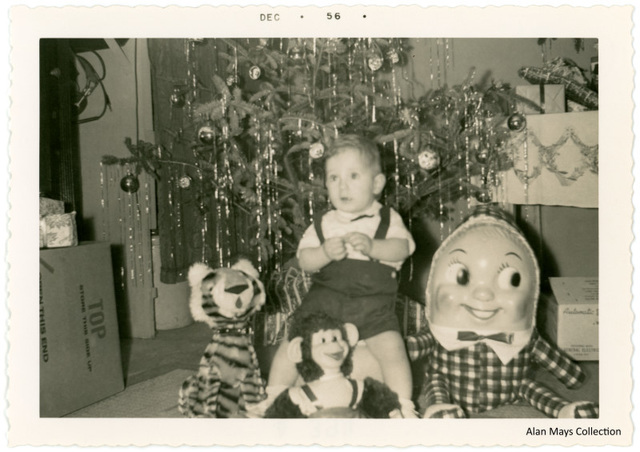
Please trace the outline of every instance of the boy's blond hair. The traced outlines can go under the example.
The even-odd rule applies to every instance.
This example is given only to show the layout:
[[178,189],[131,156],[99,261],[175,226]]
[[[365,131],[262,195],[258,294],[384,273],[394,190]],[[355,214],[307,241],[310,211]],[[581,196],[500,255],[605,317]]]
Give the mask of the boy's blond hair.
[[347,149],[353,149],[359,152],[362,157],[369,163],[370,167],[378,172],[382,172],[380,153],[376,143],[369,139],[355,134],[348,134],[337,137],[325,154],[325,161],[334,156],[339,154]]

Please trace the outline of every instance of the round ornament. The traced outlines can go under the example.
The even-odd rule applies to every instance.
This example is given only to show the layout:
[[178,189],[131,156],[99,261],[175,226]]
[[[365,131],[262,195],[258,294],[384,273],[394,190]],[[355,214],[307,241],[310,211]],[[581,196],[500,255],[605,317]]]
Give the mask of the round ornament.
[[378,55],[373,55],[369,57],[367,62],[370,69],[375,72],[381,68],[384,62],[382,57]]
[[513,131],[520,131],[524,129],[526,125],[526,120],[525,116],[520,113],[514,113],[508,118],[507,123],[509,129]]
[[192,181],[191,177],[187,175],[184,175],[178,179],[178,184],[179,188],[186,189],[190,188]]
[[392,64],[396,64],[400,61],[400,57],[396,49],[390,49],[386,54],[387,58],[391,63]]
[[322,157],[324,154],[324,150],[325,152],[324,146],[321,142],[317,142],[310,145],[309,150],[309,154],[310,158],[314,159],[318,159]]
[[261,70],[259,66],[255,65],[256,66],[252,66],[249,71],[249,75],[252,80],[257,80],[261,75]]
[[170,101],[172,105],[173,106],[179,108],[184,106],[185,104],[185,96],[181,88],[179,87],[174,87],[173,91],[170,97]]
[[303,61],[305,55],[304,54],[304,48],[300,46],[295,46],[293,47],[292,47],[288,50],[288,54],[291,59],[292,60],[297,63]]
[[440,162],[438,154],[433,150],[428,148],[420,152],[418,156],[418,163],[421,168],[428,171],[432,170],[437,168]]
[[136,175],[128,174],[122,178],[120,182],[121,189],[126,192],[131,194],[137,192],[140,186],[140,183]]
[[489,149],[485,148],[480,148],[475,151],[475,157],[477,162],[484,165],[488,162],[490,156],[490,152]]
[[198,129],[198,139],[202,144],[209,145],[213,144],[215,136],[213,125],[211,123],[207,123],[203,125]]
[[482,203],[486,203],[491,202],[491,196],[489,192],[489,190],[483,188],[478,190],[475,195],[476,200]]

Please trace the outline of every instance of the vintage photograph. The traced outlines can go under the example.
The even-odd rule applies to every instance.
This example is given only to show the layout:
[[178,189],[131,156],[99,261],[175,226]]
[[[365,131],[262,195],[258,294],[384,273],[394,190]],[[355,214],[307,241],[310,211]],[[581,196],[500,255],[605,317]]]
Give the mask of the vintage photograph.
[[[37,137],[38,173],[39,275],[31,338],[38,355],[35,419],[44,424],[109,419],[148,424],[158,417],[217,429],[269,426],[303,431],[319,419],[385,419],[395,427],[455,422],[477,428],[479,422],[516,422],[521,444],[621,444],[631,436],[627,411],[614,418],[605,407],[607,371],[612,355],[601,342],[602,286],[611,287],[602,252],[603,238],[602,195],[600,95],[604,37],[599,34],[482,37],[389,32],[349,33],[343,33],[213,34],[47,35],[37,37]],[[366,21],[380,10],[314,10],[326,22]],[[253,10],[246,23],[283,23],[286,8]],[[301,9],[288,17],[303,22],[308,11]],[[310,419],[291,428],[287,419]],[[630,147],[606,152],[630,155]],[[430,444],[423,438],[407,444]]]

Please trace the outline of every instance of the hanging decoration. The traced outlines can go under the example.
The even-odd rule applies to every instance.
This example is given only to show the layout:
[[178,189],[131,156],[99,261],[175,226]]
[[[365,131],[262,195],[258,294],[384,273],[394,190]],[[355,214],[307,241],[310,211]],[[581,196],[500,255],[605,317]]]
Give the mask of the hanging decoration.
[[396,49],[392,48],[387,52],[386,56],[389,62],[393,65],[399,63],[400,59],[399,53]]
[[140,187],[140,184],[137,176],[129,173],[122,178],[120,182],[120,186],[122,190],[130,194],[136,193]]
[[524,115],[520,113],[516,112],[509,116],[507,124],[508,124],[509,129],[513,131],[518,132],[524,129],[526,125],[526,119]]
[[483,165],[485,165],[488,163],[491,153],[489,149],[485,147],[480,147],[475,150],[475,158],[477,162]]
[[262,72],[259,66],[255,65],[257,66],[252,66],[249,70],[249,75],[252,80],[256,80],[259,79],[262,73]]
[[192,181],[191,177],[187,175],[183,175],[185,176],[181,176],[178,180],[178,186],[183,189],[187,189],[191,187]]
[[180,86],[175,86],[172,93],[170,97],[170,101],[173,106],[177,108],[180,108],[184,106],[186,101],[185,97],[184,88]]
[[376,53],[374,53],[367,59],[369,69],[374,72],[379,70],[382,66],[384,62],[382,56]]
[[210,121],[208,121],[199,128],[197,134],[198,139],[202,144],[206,145],[210,145],[214,143],[215,133],[213,123]]
[[420,168],[429,171],[433,170],[437,168],[439,164],[439,157],[437,153],[433,150],[429,148],[425,148],[427,149],[422,150],[418,156],[418,161]]
[[227,86],[232,87],[237,84],[239,80],[237,76],[233,74],[227,76],[226,81]]
[[481,203],[487,203],[491,202],[491,197],[490,193],[488,189],[483,187],[477,190],[475,196],[476,200]]
[[317,142],[312,144],[311,144],[309,148],[309,155],[313,160],[318,159],[323,157],[325,149],[324,150],[324,146],[321,142]]

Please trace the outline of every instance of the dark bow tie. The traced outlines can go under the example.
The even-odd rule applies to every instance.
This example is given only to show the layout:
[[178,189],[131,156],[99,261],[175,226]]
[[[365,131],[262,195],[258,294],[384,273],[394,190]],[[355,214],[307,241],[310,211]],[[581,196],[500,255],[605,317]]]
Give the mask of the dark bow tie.
[[368,218],[372,218],[375,216],[373,215],[368,215],[364,214],[359,216],[358,216],[350,220],[352,222],[354,222],[361,219]]
[[511,344],[513,340],[513,334],[508,334],[503,332],[489,335],[480,335],[472,331],[459,331],[458,334],[457,339],[461,341],[476,341],[484,339],[487,339],[506,343]]

